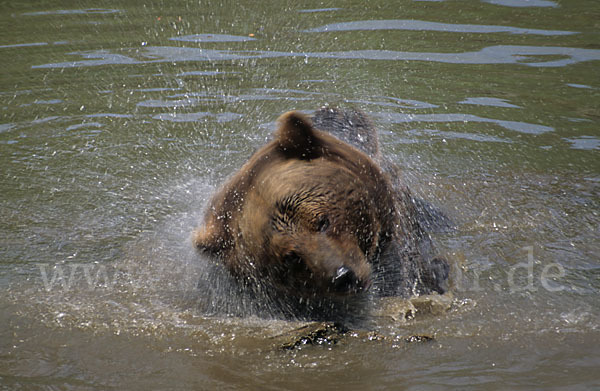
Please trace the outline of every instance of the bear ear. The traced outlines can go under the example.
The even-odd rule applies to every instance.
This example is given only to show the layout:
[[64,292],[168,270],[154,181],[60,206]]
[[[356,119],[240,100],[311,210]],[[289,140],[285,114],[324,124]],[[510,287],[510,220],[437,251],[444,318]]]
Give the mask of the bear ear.
[[312,123],[308,116],[296,111],[291,111],[280,116],[278,120],[279,127],[275,134],[277,144],[282,152],[289,157],[295,157],[301,159],[311,159],[316,157],[318,138],[312,125]]

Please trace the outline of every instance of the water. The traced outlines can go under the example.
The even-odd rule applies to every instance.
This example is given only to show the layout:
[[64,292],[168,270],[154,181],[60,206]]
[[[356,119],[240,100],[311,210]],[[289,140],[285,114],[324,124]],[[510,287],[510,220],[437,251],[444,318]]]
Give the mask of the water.
[[[32,2],[0,5],[2,69],[0,73],[0,191],[0,384],[7,389],[308,389],[314,387],[376,389],[592,389],[600,387],[600,304],[600,138],[599,5],[596,1],[488,0],[482,1],[315,2],[171,2],[124,6],[117,2]],[[310,112],[325,103],[360,108],[377,120],[383,150],[402,168],[407,181],[419,195],[442,208],[457,223],[457,231],[435,235],[437,247],[452,263],[453,304],[447,312],[421,313],[409,320],[376,308],[367,326],[387,339],[375,342],[359,333],[335,344],[282,351],[273,337],[299,326],[294,322],[250,316],[226,316],[236,306],[226,297],[209,296],[197,283],[213,276],[190,245],[190,233],[201,219],[203,207],[216,187],[268,138],[280,113],[294,109]],[[433,342],[405,343],[403,337],[418,334],[434,335]],[[227,279],[214,282],[227,292]]]

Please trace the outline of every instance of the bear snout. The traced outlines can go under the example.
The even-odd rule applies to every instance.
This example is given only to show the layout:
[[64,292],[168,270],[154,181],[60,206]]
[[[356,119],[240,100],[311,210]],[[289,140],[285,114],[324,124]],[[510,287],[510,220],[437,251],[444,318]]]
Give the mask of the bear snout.
[[331,289],[334,293],[341,294],[347,294],[356,293],[360,291],[365,291],[369,289],[370,284],[368,280],[366,281],[359,279],[355,273],[351,269],[346,266],[340,266],[335,272],[335,276],[331,280]]

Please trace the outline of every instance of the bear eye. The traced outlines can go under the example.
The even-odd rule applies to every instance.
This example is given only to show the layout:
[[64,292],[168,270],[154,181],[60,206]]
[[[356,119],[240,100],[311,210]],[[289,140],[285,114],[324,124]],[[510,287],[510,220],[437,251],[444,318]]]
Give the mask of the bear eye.
[[328,220],[327,216],[321,216],[318,218],[317,225],[317,231],[319,232],[323,232],[327,230],[329,228],[330,224],[329,219]]
[[293,251],[291,251],[284,255],[282,261],[286,264],[291,266],[294,265],[300,264],[302,263],[302,259],[299,254]]
[[284,269],[288,275],[296,276],[302,273],[308,272],[307,266],[302,258],[298,253],[292,251],[283,256],[282,260]]

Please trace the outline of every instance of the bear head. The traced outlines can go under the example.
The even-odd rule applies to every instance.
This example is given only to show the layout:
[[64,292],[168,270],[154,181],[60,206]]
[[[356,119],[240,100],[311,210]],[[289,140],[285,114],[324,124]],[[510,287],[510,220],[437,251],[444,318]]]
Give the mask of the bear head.
[[328,134],[314,128],[309,118],[298,112],[289,112],[278,118],[279,125],[273,140],[256,152],[210,201],[202,227],[194,233],[194,243],[198,249],[223,263],[232,275],[244,284],[263,287],[280,294],[301,298],[350,296],[366,291],[371,284],[372,263],[376,260],[383,244],[390,239],[395,228],[395,203],[390,181],[375,162],[363,152]]

